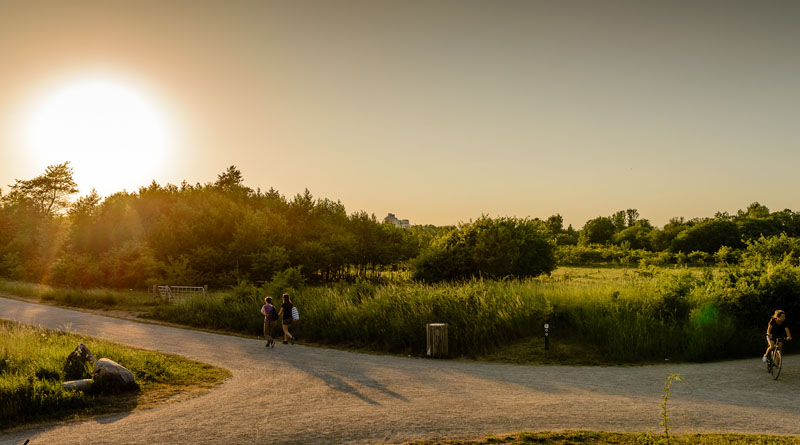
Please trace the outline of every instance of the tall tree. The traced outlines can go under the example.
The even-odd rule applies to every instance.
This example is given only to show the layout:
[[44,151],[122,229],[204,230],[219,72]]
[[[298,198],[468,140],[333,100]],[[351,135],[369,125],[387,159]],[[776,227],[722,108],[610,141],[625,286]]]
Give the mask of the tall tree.
[[[592,243],[603,244],[608,243],[617,230],[617,226],[611,217],[599,217],[586,222],[580,234],[580,239],[583,245]],[[624,218],[624,212],[619,211],[616,215],[622,215]]]
[[556,214],[549,217],[545,220],[545,225],[548,231],[553,235],[557,235],[563,231],[563,218],[560,214]]
[[43,215],[50,216],[60,213],[69,206],[69,197],[79,191],[73,177],[73,169],[69,166],[71,162],[67,161],[61,164],[48,166],[44,174],[29,180],[17,180],[4,200],[14,202],[28,202]]
[[625,211],[626,215],[626,219],[627,227],[632,227],[636,223],[639,218],[640,215],[637,209],[628,209]]
[[220,189],[231,191],[243,187],[243,182],[244,180],[240,170],[238,170],[235,165],[230,165],[226,171],[217,176],[217,181],[213,184]]

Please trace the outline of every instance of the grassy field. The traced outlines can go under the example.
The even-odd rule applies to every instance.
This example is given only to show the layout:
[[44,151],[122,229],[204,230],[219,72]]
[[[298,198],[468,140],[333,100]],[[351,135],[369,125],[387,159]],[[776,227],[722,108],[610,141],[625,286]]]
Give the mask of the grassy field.
[[0,279],[0,292],[15,296],[38,299],[44,302],[52,302],[63,306],[93,309],[126,310],[134,312],[145,312],[158,304],[150,292],[141,290],[91,289],[69,289],[55,288],[47,285],[4,280]]
[[[0,429],[32,422],[74,418],[103,413],[128,411],[141,407],[150,407],[172,399],[207,390],[231,375],[227,370],[192,361],[176,356],[130,348],[84,336],[23,325],[0,319]],[[61,384],[66,378],[65,366],[67,356],[82,342],[98,358],[109,358],[131,370],[139,386],[138,391],[114,395],[91,394],[64,390]],[[89,370],[85,370],[84,378],[90,378]]]
[[[736,327],[707,300],[697,282],[715,275],[712,269],[687,269],[561,268],[549,277],[523,280],[473,280],[445,284],[397,283],[378,285],[365,282],[335,284],[323,287],[306,287],[290,292],[301,313],[301,320],[291,328],[302,340],[332,346],[402,354],[425,355],[425,323],[448,323],[450,355],[517,363],[566,363],[557,357],[557,351],[580,351],[578,361],[587,364],[633,363],[669,360],[705,361],[745,354],[747,345],[732,338]],[[150,313],[153,318],[200,327],[232,331],[256,336],[261,331],[262,322],[257,312],[266,294],[264,288],[242,283],[225,294],[203,299],[189,300],[179,305],[154,307]],[[553,350],[547,355],[519,356],[514,350],[524,351],[532,349],[518,346],[543,341],[543,323],[549,323]],[[719,349],[720,342],[738,347]]]
[[[262,333],[262,317],[258,311],[269,292],[277,300],[280,292],[289,292],[301,313],[301,320],[291,328],[301,341],[341,348],[399,354],[425,355],[425,323],[448,323],[450,356],[513,363],[610,364],[674,361],[704,361],[750,355],[755,344],[760,348],[762,338],[737,324],[729,314],[719,309],[721,297],[730,293],[728,289],[711,292],[724,271],[710,268],[659,268],[650,266],[638,268],[606,267],[560,267],[549,276],[523,280],[474,280],[442,284],[405,282],[376,285],[368,282],[340,283],[324,286],[306,286],[299,289],[276,287],[272,282],[259,287],[248,283],[173,305],[158,304],[147,292],[57,289],[24,283],[0,282],[0,291],[72,306],[136,312],[154,319],[201,328],[258,336]],[[543,343],[543,323],[549,323],[551,350],[545,352],[535,345]]]

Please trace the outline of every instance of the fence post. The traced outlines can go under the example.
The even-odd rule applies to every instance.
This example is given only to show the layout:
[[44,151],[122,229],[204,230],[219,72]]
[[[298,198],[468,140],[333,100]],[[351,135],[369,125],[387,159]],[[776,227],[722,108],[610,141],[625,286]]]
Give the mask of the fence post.
[[448,345],[447,324],[443,323],[432,323],[426,325],[427,341],[427,355],[431,357],[446,357],[448,354]]

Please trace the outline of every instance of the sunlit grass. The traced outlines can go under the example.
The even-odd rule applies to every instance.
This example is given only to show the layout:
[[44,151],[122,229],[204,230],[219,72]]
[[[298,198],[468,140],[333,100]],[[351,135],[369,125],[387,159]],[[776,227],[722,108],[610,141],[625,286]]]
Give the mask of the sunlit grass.
[[[223,369],[171,355],[135,349],[80,335],[51,330],[0,320],[0,428],[5,428],[27,422],[74,417],[107,412],[128,411],[140,406],[150,406],[184,391],[211,387],[229,376],[229,372]],[[99,395],[64,390],[61,384],[66,378],[64,366],[68,355],[81,343],[85,344],[97,358],[109,358],[131,370],[139,386],[139,392],[117,395]],[[90,378],[88,369],[84,378]]]
[[0,280],[0,292],[13,295],[55,302],[62,305],[92,309],[115,309],[144,310],[157,304],[151,293],[145,291],[106,289],[101,288],[91,289],[78,289],[56,288],[42,284]]
[[[471,280],[453,283],[425,284],[412,282],[377,285],[365,282],[335,284],[322,287],[305,287],[293,294],[293,301],[300,308],[301,320],[292,326],[292,331],[305,341],[333,346],[403,354],[424,355],[426,342],[425,323],[448,323],[450,355],[517,363],[567,363],[596,364],[715,359],[721,354],[710,342],[732,334],[727,325],[710,325],[700,336],[686,318],[670,320],[674,294],[688,291],[681,283],[707,272],[700,270],[671,269],[658,271],[605,268],[566,268],[553,276],[522,280]],[[211,298],[189,300],[179,305],[155,307],[151,313],[154,318],[200,327],[228,330],[256,336],[262,331],[262,319],[257,314],[264,297],[264,289],[248,285],[241,285],[228,293]],[[553,347],[586,352],[578,358],[560,359],[552,353],[548,356],[527,354],[525,347],[514,346],[541,340],[544,323],[549,323]],[[692,301],[682,293],[677,302],[699,308],[704,301]],[[723,354],[737,354],[737,350],[725,350]]]
[[[417,355],[426,354],[426,323],[448,323],[450,356],[516,363],[564,363],[587,364],[632,363],[687,360],[700,361],[739,356],[745,353],[748,345],[735,340],[736,327],[711,309],[701,289],[690,296],[693,284],[683,284],[717,272],[710,268],[649,268],[561,267],[551,275],[530,279],[489,280],[477,279],[452,283],[425,284],[406,281],[378,284],[362,282],[303,287],[290,292],[302,318],[291,329],[301,340],[316,344],[370,351]],[[268,288],[277,299],[273,285],[256,286],[244,282],[230,290],[211,293],[206,297],[190,298],[176,305],[157,304],[150,295],[103,290],[93,291],[59,290],[41,286],[0,282],[0,289],[52,300],[60,304],[146,312],[152,318],[200,328],[220,330],[255,336],[261,336],[264,323],[259,311]],[[542,339],[544,323],[549,323],[552,346],[585,352],[574,358],[528,354],[526,347],[517,346]]]

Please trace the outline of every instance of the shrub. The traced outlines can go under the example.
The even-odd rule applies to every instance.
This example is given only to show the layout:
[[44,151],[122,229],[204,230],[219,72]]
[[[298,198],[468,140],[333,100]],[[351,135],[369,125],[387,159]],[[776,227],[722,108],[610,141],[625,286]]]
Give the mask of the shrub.
[[675,252],[684,252],[701,251],[709,253],[717,252],[722,245],[735,248],[742,246],[740,235],[737,225],[731,221],[715,219],[702,222],[693,226],[677,235],[671,244],[670,249]]
[[721,266],[738,264],[741,258],[742,254],[741,250],[731,248],[727,246],[722,246],[714,255],[714,260],[716,264]]
[[784,233],[779,236],[765,237],[762,236],[756,240],[752,241],[748,241],[745,249],[742,255],[742,261],[746,266],[755,267],[763,267],[768,264],[772,263],[781,262],[785,260],[794,265],[800,264],[800,239],[789,237]]
[[285,293],[293,294],[305,284],[305,280],[300,267],[292,267],[275,274],[271,281],[268,282],[263,285],[264,292],[268,295],[275,297],[277,297]]
[[555,269],[555,260],[554,247],[541,221],[513,218],[503,218],[493,219],[483,216],[473,223],[461,225],[457,230],[450,232],[441,240],[418,258],[414,264],[415,270],[414,279],[433,282],[438,281],[464,279],[477,276],[493,278],[512,277],[521,278],[548,274]]

